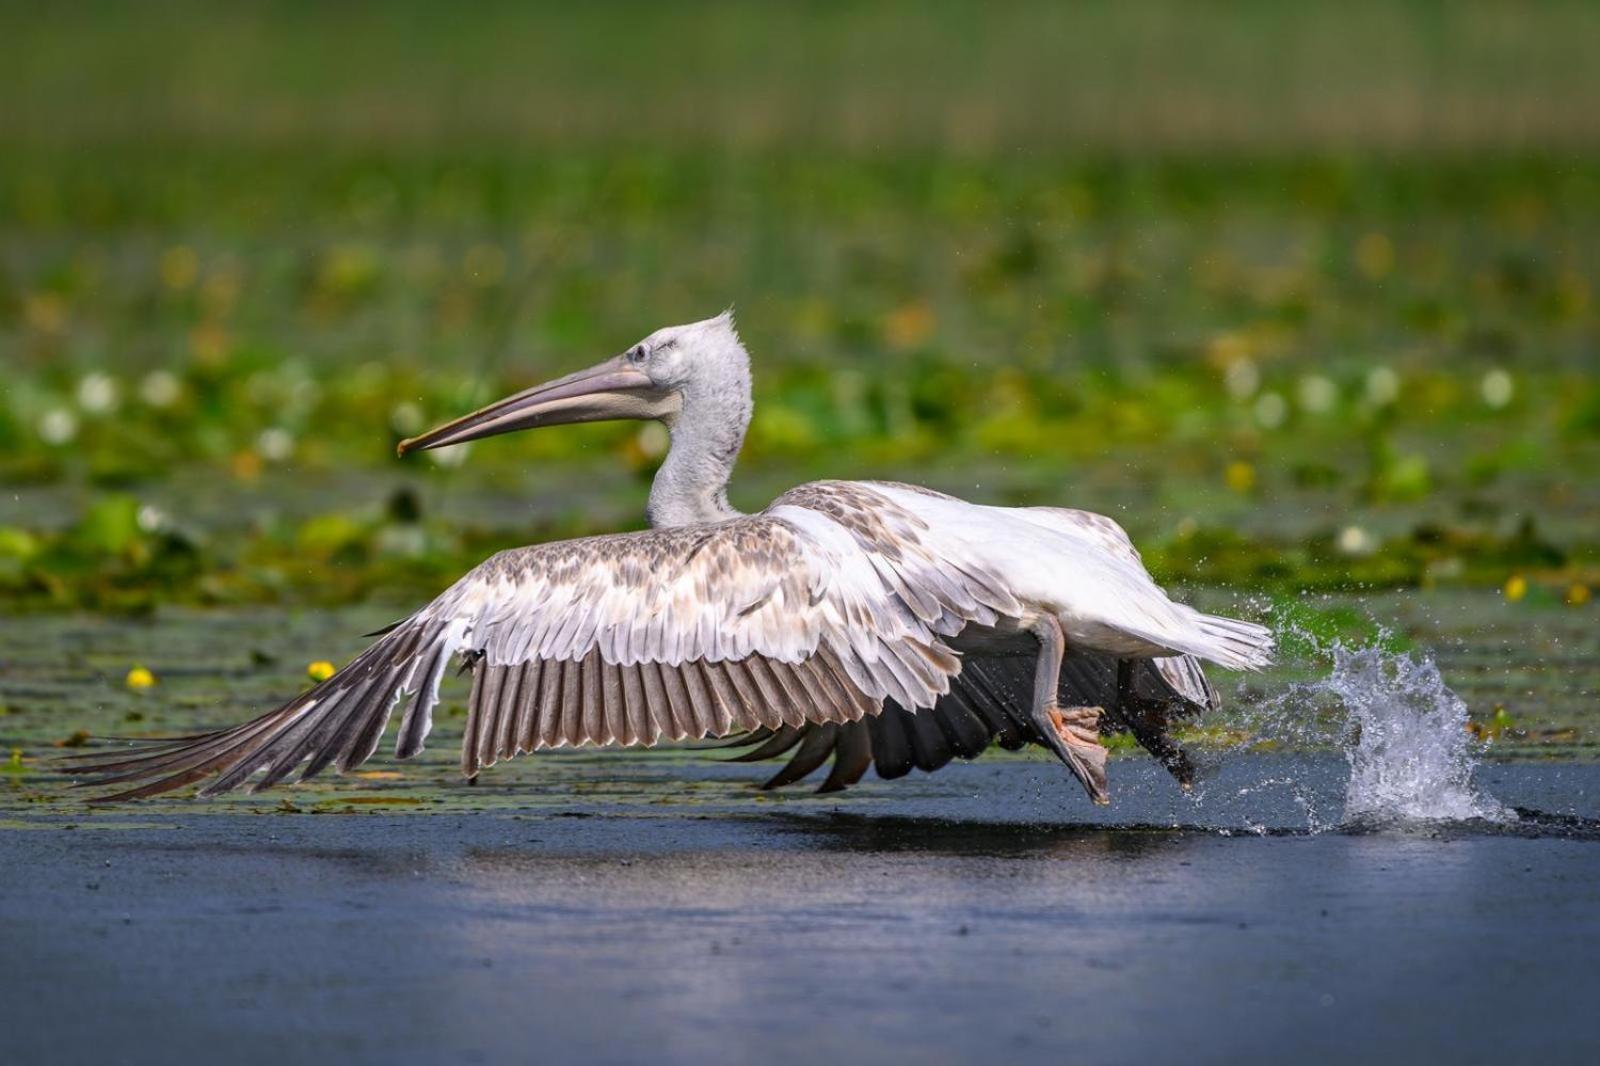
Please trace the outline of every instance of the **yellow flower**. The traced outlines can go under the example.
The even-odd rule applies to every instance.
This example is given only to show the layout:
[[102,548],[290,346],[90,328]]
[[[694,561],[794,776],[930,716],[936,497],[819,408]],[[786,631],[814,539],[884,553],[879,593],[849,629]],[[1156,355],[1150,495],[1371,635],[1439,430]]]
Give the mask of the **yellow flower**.
[[308,664],[307,673],[311,680],[318,682],[324,681],[331,677],[336,672],[336,668],[331,662],[324,660],[319,660]]
[[157,684],[157,679],[151,670],[141,665],[136,665],[126,674],[125,683],[130,689],[141,690],[150,688]]
[[1523,576],[1514,574],[1506,581],[1503,592],[1507,602],[1517,602],[1524,598],[1528,589],[1528,583]]
[[1240,460],[1229,464],[1225,472],[1225,480],[1228,487],[1235,492],[1243,494],[1251,491],[1256,483],[1256,470],[1250,463]]
[[1575,582],[1568,589],[1566,595],[1566,603],[1570,606],[1580,606],[1588,602],[1591,595],[1591,591],[1588,586],[1580,582]]

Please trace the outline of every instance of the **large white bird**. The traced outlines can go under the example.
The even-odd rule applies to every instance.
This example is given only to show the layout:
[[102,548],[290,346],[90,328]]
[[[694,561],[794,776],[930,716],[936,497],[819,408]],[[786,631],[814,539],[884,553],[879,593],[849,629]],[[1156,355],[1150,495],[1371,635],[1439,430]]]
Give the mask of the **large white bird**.
[[447,662],[459,655],[473,673],[462,759],[465,774],[522,752],[581,744],[630,745],[730,736],[755,746],[749,757],[793,756],[769,786],[798,781],[834,756],[824,790],[851,785],[872,765],[886,778],[978,755],[988,744],[1045,746],[1073,771],[1095,802],[1108,802],[1102,730],[1127,729],[1186,785],[1190,763],[1166,731],[1170,718],[1215,707],[1216,699],[1196,660],[1252,670],[1268,662],[1272,637],[1262,626],[1200,613],[1167,597],[1148,575],[1126,533],[1109,518],[1071,509],[985,507],[904,483],[823,481],[796,487],[753,516],[731,508],[725,489],[752,414],[749,359],[728,312],[708,320],[659,330],[611,360],[507,398],[400,445],[402,454],[534,427],[614,419],[658,420],[670,431],[671,446],[649,492],[649,530],[536,545],[496,554],[386,633],[339,672],[275,711],[230,729],[155,743],[133,755],[100,753],[71,768],[96,784],[133,784],[105,800],[140,798],[201,781],[201,796],[359,766],[374,752],[396,705],[406,698],[395,754],[402,759],[422,751]]

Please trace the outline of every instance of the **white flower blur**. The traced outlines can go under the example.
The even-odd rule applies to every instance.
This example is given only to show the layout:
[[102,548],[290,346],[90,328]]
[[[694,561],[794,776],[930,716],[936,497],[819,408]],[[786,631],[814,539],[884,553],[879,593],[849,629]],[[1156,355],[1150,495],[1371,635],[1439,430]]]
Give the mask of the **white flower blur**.
[[1357,525],[1351,525],[1344,528],[1340,533],[1337,541],[1339,550],[1347,555],[1362,556],[1371,554],[1378,546],[1375,538],[1367,531]]
[[410,401],[402,401],[393,408],[390,415],[390,424],[393,432],[407,437],[415,435],[424,428],[424,412],[418,404]]
[[1511,374],[1502,368],[1496,368],[1487,372],[1481,380],[1480,389],[1484,402],[1492,408],[1498,409],[1506,407],[1515,396],[1515,384]]
[[149,533],[158,532],[168,525],[167,515],[160,509],[152,504],[143,504],[137,512],[137,524],[142,531]]
[[1304,410],[1316,414],[1326,413],[1334,407],[1338,400],[1338,389],[1336,384],[1325,376],[1313,374],[1302,377],[1298,384],[1297,397],[1300,405]]
[[77,435],[79,423],[75,414],[66,408],[55,408],[45,413],[38,422],[38,432],[42,440],[48,444],[58,446],[71,442]]
[[294,447],[294,439],[288,431],[280,427],[272,427],[263,431],[257,438],[256,447],[262,458],[272,462],[282,462],[292,455]]
[[139,396],[144,403],[153,408],[167,408],[176,403],[182,393],[182,383],[175,374],[167,370],[154,370],[144,376],[139,385]]
[[1275,392],[1266,392],[1259,397],[1254,406],[1254,414],[1258,423],[1265,429],[1276,429],[1285,422],[1288,412],[1288,404],[1282,396]]
[[472,446],[470,442],[457,444],[430,450],[426,453],[432,462],[443,468],[455,468],[460,466],[466,461]]
[[663,456],[670,445],[670,436],[665,426],[655,421],[644,422],[639,430],[637,439],[640,450],[646,456],[653,459]]
[[1379,366],[1370,370],[1367,375],[1365,385],[1366,399],[1375,406],[1386,406],[1395,402],[1399,395],[1401,382],[1397,373],[1388,366]]
[[77,390],[77,400],[80,407],[85,411],[92,414],[102,414],[114,410],[118,404],[119,392],[116,381],[107,374],[97,371],[87,375],[80,380]]
[[1260,372],[1253,360],[1246,358],[1238,358],[1229,363],[1225,372],[1225,386],[1230,396],[1239,401],[1247,400],[1256,393],[1260,385]]

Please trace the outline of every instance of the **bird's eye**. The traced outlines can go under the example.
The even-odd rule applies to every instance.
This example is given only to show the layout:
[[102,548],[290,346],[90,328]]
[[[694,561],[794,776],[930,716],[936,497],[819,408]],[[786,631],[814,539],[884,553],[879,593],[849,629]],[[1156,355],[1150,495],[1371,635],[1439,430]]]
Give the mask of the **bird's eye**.
[[627,357],[630,362],[636,364],[643,364],[646,360],[648,354],[646,348],[642,345],[637,345],[628,351]]

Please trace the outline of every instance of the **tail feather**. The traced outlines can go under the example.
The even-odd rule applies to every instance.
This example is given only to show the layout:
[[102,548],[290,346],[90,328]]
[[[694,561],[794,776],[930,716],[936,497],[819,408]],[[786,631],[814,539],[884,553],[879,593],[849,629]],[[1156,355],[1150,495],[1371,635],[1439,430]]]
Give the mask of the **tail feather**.
[[1219,616],[1198,614],[1196,620],[1210,650],[1195,652],[1224,667],[1247,670],[1258,670],[1271,664],[1275,641],[1272,631],[1260,624]]
[[1122,632],[1159,647],[1169,649],[1170,654],[1191,655],[1226,668],[1255,671],[1270,664],[1275,638],[1270,630],[1258,624],[1219,616],[1207,615],[1181,605],[1175,605],[1180,613],[1181,624],[1149,628],[1123,624],[1117,626]]

